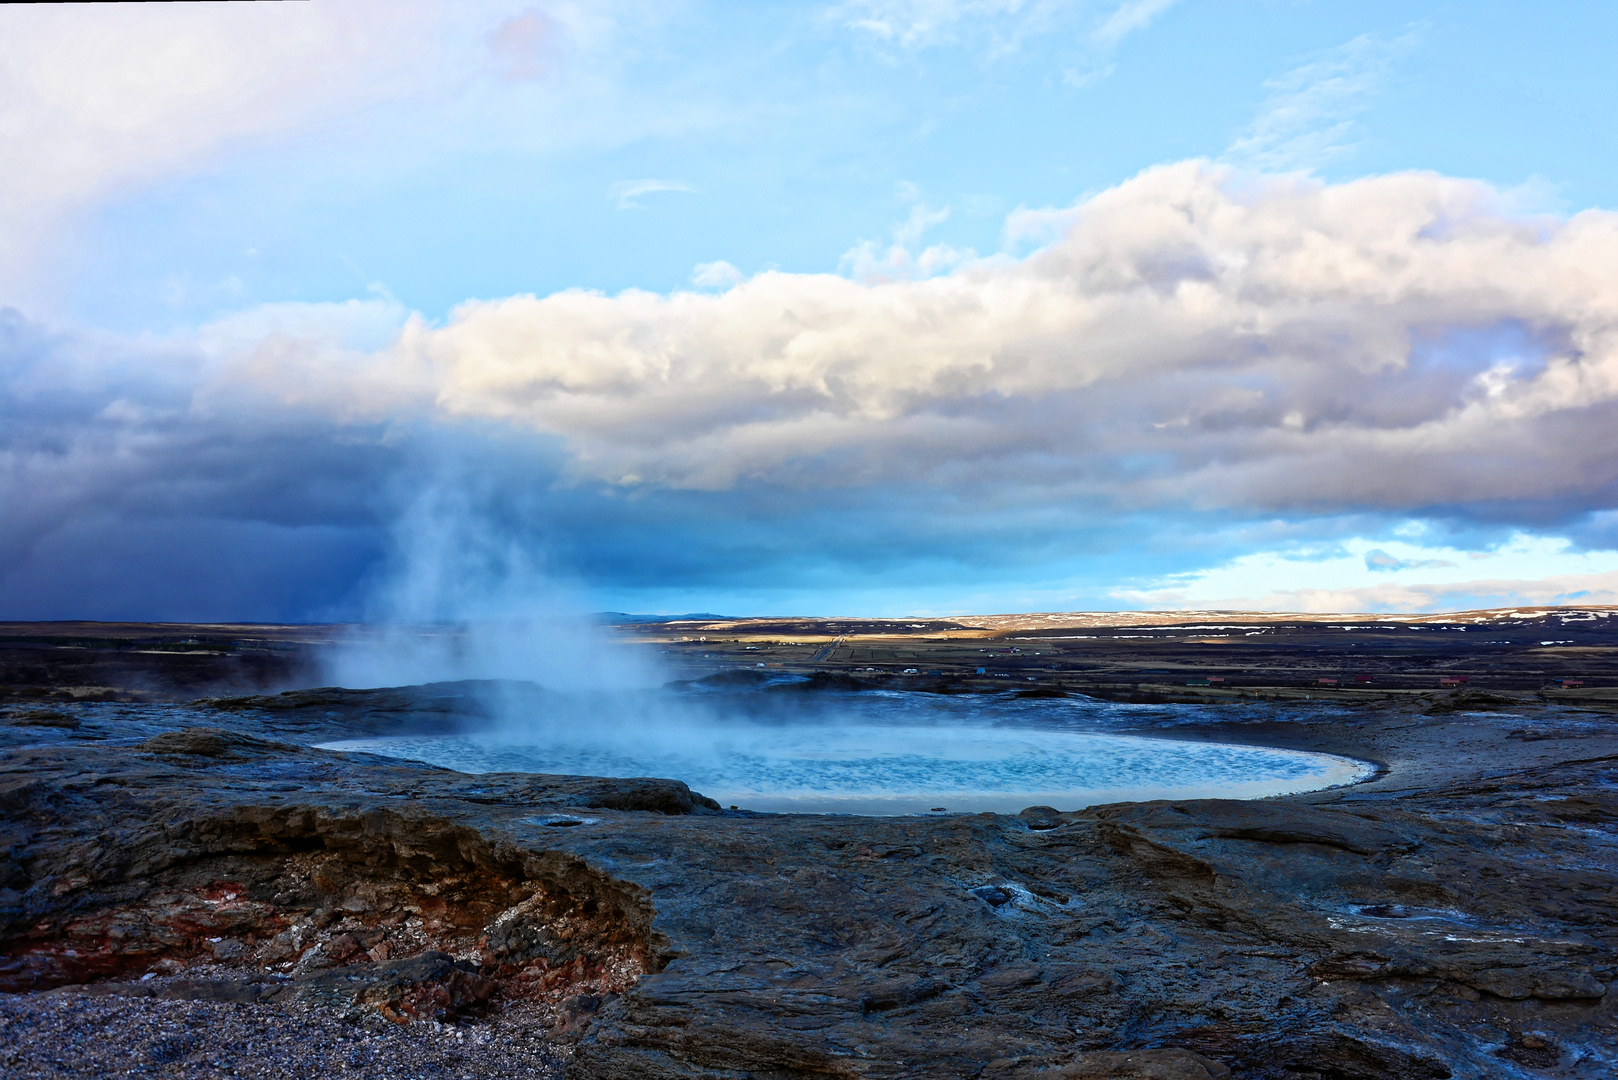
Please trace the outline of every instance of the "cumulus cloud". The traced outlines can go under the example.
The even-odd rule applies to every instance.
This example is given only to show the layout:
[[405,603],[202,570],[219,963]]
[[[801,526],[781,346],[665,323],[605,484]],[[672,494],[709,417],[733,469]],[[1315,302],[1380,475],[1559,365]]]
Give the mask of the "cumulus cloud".
[[469,302],[435,325],[387,301],[260,309],[176,342],[118,342],[52,333],[14,315],[6,325],[0,483],[8,510],[0,541],[10,553],[44,552],[47,539],[95,514],[130,521],[189,514],[276,530],[347,529],[355,551],[378,542],[395,476],[420,475],[438,432],[479,447],[487,472],[533,498],[524,520],[555,535],[578,534],[577,554],[605,575],[696,579],[748,551],[758,575],[816,549],[871,563],[909,556],[1031,565],[1072,555],[1084,530],[1148,530],[1209,515],[1228,521],[1352,515],[1608,531],[1618,483],[1618,214],[1525,218],[1484,184],[1413,172],[1331,185],[1301,177],[1262,178],[1200,161],[1156,168],[1044,220],[1057,238],[1029,255],[970,258],[951,271],[912,279],[858,280],[831,274],[700,272],[705,291],[596,293],[581,290]]
[[1333,185],[1295,178],[1263,180],[1197,161],[1151,170],[1076,207],[1066,236],[1025,259],[989,258],[922,280],[865,283],[831,275],[762,273],[718,295],[568,292],[467,303],[442,327],[413,320],[387,352],[387,364],[427,376],[440,415],[497,422],[565,439],[575,476],[617,484],[719,489],[750,481],[830,487],[883,480],[1032,487],[1044,498],[1312,513],[1349,510],[1563,515],[1613,505],[1618,459],[1604,435],[1618,416],[1618,216],[1594,210],[1564,221],[1513,217],[1485,184],[1409,173]]
[[890,242],[885,245],[869,240],[858,243],[843,255],[839,268],[842,273],[858,281],[869,283],[930,276],[961,266],[977,259],[975,252],[942,243],[922,246],[921,241],[926,232],[948,220],[952,212],[949,206],[933,207],[921,201],[920,192],[914,185],[901,184],[900,195],[912,203],[905,220],[893,228]]
[[706,289],[727,289],[744,280],[745,275],[736,267],[727,261],[720,260],[712,262],[702,263],[695,266],[690,280],[695,287]]

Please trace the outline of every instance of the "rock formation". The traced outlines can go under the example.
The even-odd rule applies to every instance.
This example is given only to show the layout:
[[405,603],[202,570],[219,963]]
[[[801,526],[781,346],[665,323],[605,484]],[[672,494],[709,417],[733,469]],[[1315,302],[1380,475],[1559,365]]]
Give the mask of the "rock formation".
[[537,1007],[579,1080],[732,1078],[1271,1078],[1612,1077],[1618,1065],[1618,727],[1603,715],[1535,706],[1487,713],[1372,710],[1173,733],[1356,753],[1387,766],[1378,779],[1352,788],[1256,802],[1203,800],[919,818],[775,816],[723,811],[679,782],[458,772],[308,746],[324,737],[428,722],[379,698],[351,695],[173,706],[64,706],[60,722],[17,708],[0,725],[0,987],[12,994],[78,984],[106,994],[242,1002],[259,1009],[297,998],[402,1023],[422,1019],[468,1022],[523,1002]]

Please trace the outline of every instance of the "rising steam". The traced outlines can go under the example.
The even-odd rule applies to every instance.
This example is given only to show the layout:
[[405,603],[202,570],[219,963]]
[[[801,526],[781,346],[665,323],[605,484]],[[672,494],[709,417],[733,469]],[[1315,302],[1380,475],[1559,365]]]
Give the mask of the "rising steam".
[[397,519],[392,569],[375,595],[376,622],[354,631],[330,659],[332,680],[354,688],[466,680],[490,718],[484,729],[450,736],[404,736],[328,744],[337,749],[375,750],[475,772],[513,770],[606,776],[671,775],[723,800],[763,810],[882,814],[931,812],[936,806],[1010,813],[1030,804],[1077,806],[1123,798],[1265,795],[1346,782],[1362,767],[1345,759],[1248,747],[1191,746],[1097,732],[1121,721],[1123,708],[1105,703],[1032,703],[1001,695],[972,703],[902,692],[794,693],[791,678],[770,681],[778,692],[698,684],[672,687],[647,652],[610,636],[587,612],[582,593],[551,574],[503,513],[473,485],[440,483],[421,493]]
[[542,554],[520,541],[506,514],[472,483],[440,481],[420,493],[397,519],[392,531],[393,555],[370,600],[368,624],[351,632],[329,658],[327,672],[332,683],[357,689],[462,680],[499,680],[529,683],[564,692],[617,691],[658,686],[665,680],[649,657],[611,637],[589,616],[584,592],[547,570]]

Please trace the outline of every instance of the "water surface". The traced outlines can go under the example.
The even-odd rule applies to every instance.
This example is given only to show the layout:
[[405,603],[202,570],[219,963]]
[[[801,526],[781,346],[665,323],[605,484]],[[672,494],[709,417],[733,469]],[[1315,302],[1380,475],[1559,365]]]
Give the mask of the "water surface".
[[976,697],[969,699],[879,692],[795,700],[759,695],[714,695],[704,700],[592,698],[569,707],[533,707],[487,733],[355,740],[324,744],[331,749],[369,751],[474,773],[508,771],[619,777],[674,777],[726,805],[761,811],[890,815],[944,811],[1014,813],[1033,804],[1071,810],[1107,802],[1168,798],[1255,798],[1351,783],[1370,774],[1370,765],[1333,755],[1242,745],[1176,741],[1109,730],[1150,720],[1187,720],[1193,717],[1102,702]]

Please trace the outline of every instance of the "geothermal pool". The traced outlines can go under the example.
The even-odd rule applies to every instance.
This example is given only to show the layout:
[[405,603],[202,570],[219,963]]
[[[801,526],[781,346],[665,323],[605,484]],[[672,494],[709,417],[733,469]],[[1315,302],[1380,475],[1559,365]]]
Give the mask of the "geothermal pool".
[[[1373,771],[1366,763],[1332,755],[1250,746],[1188,742],[1107,731],[1142,719],[1131,706],[1055,700],[914,700],[921,695],[866,693],[807,705],[748,700],[591,702],[588,709],[539,709],[484,733],[352,740],[323,744],[328,749],[372,752],[473,773],[507,771],[622,777],[674,777],[723,804],[756,811],[894,815],[943,812],[1015,813],[1034,804],[1069,810],[1107,802],[1169,798],[1254,798],[1353,783]],[[1162,707],[1151,718],[1162,723]]]

